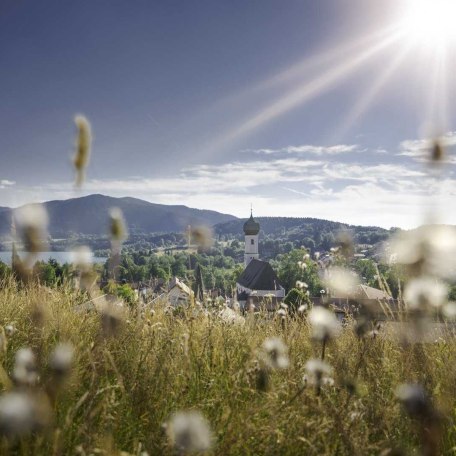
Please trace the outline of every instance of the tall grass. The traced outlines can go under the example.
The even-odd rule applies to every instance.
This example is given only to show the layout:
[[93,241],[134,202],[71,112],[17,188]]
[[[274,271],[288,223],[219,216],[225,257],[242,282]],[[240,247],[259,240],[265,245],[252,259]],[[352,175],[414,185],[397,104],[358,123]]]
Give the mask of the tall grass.
[[[451,338],[428,343],[405,345],[381,335],[359,339],[349,325],[325,347],[325,360],[333,367],[334,383],[323,384],[318,395],[311,386],[304,387],[305,365],[309,359],[321,357],[321,344],[312,341],[311,332],[305,317],[270,320],[261,315],[248,316],[244,325],[228,324],[214,314],[196,316],[196,310],[191,308],[175,317],[166,310],[166,303],[143,313],[129,310],[113,335],[103,334],[100,314],[96,312],[76,312],[74,308],[84,300],[84,295],[68,286],[51,289],[34,284],[19,288],[13,280],[0,283],[0,325],[14,325],[15,332],[9,337],[1,361],[3,371],[1,376],[2,390],[13,388],[10,379],[16,351],[29,346],[37,356],[40,378],[35,390],[56,392],[51,396],[52,420],[46,428],[19,439],[3,437],[0,444],[0,454],[86,454],[176,454],[169,444],[164,425],[175,412],[182,410],[198,410],[207,418],[213,434],[213,445],[208,454],[257,455],[335,454],[348,455],[379,454],[397,448],[410,452],[421,445],[418,427],[402,410],[394,393],[397,386],[405,382],[421,383],[443,413],[443,431],[440,441],[442,454],[453,454],[456,441],[455,414],[456,384],[456,341]],[[260,351],[265,339],[278,337],[288,346],[289,368],[270,371],[269,389],[261,392],[257,387],[261,363]],[[49,356],[58,343],[70,341],[75,350],[72,372],[64,384],[52,390],[53,377],[49,367]],[[43,317],[37,325],[37,311]]]

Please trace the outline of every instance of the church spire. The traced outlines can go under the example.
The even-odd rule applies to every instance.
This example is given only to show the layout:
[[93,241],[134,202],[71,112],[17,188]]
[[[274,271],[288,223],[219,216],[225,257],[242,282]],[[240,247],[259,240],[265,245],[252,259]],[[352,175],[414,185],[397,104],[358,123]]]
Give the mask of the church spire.
[[251,205],[251,213],[250,217],[244,224],[243,229],[245,236],[245,244],[244,263],[246,267],[252,259],[259,259],[258,242],[260,227],[259,223],[254,220],[253,215],[253,209]]

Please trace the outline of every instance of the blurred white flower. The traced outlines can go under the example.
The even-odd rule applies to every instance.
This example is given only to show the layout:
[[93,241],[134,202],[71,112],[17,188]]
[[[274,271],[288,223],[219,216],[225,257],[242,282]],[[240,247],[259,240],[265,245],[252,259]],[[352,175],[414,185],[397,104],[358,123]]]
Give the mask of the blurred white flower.
[[36,367],[36,361],[35,356],[30,348],[22,348],[16,352],[15,358],[15,362],[13,370],[13,377],[16,382],[21,385],[26,385],[30,386],[35,384],[38,379],[38,373]]
[[25,393],[16,392],[4,393],[0,398],[0,434],[9,437],[20,437],[28,434],[34,430],[36,421],[35,420],[35,415],[36,411],[33,401],[29,395]]
[[51,354],[49,363],[52,370],[59,376],[64,376],[70,371],[73,359],[74,351],[73,346],[68,343],[60,343],[54,350]]
[[307,304],[304,304],[300,305],[298,309],[298,313],[302,313],[301,314],[307,311],[308,307],[308,305]]
[[302,281],[296,281],[296,287],[299,289],[308,288],[308,284]]
[[92,137],[90,124],[86,117],[82,115],[77,115],[74,120],[78,131],[77,130],[76,150],[73,162],[76,172],[76,186],[81,186],[85,177],[85,171],[88,165],[90,158]]
[[10,337],[14,334],[16,330],[14,326],[10,324],[5,326],[5,332],[8,337]]
[[313,339],[321,341],[325,341],[337,336],[341,330],[341,325],[336,316],[333,312],[323,307],[319,306],[314,306],[309,313],[308,318],[312,328]]
[[448,302],[448,303],[444,305],[442,309],[443,315],[447,318],[451,320],[455,320],[456,318],[456,303],[454,302]]
[[203,225],[199,226],[194,227],[190,226],[188,228],[187,234],[189,237],[191,242],[196,245],[203,250],[207,250],[213,246],[214,242],[214,238],[212,229],[210,227]]
[[186,452],[201,452],[210,449],[212,442],[211,430],[207,421],[200,412],[193,411],[175,413],[167,424],[167,432],[170,443],[176,450]]
[[448,287],[443,283],[431,277],[419,277],[414,279],[413,279],[408,282],[404,291],[404,300],[410,309],[417,310],[425,310],[431,308],[440,308],[446,303],[448,294]]
[[304,378],[305,383],[317,386],[322,384],[326,384],[330,385],[334,383],[333,379],[330,376],[332,372],[332,368],[325,362],[319,359],[309,359],[305,365],[306,375]]
[[429,275],[439,277],[443,279],[453,279],[456,275],[456,228],[452,226],[442,225],[425,225],[414,230],[408,231],[400,232],[394,236],[385,252],[386,260],[405,265],[410,273],[415,276],[422,275]]
[[325,282],[328,288],[330,289],[332,296],[339,297],[349,297],[355,294],[358,286],[360,282],[359,278],[356,274],[349,270],[341,267],[333,267],[328,269],[328,274]]
[[277,315],[281,317],[286,317],[287,313],[288,312],[284,309],[282,308],[277,311]]
[[19,208],[14,211],[15,226],[19,234],[24,245],[25,250],[32,253],[36,253],[45,249],[48,235],[47,228],[49,222],[48,215],[44,206],[40,204],[30,204]]
[[274,337],[265,340],[262,347],[263,349],[263,360],[270,368],[277,369],[283,369],[287,368],[289,364],[288,351],[287,346],[283,343],[281,339]]
[[128,233],[126,223],[122,212],[120,208],[115,207],[110,209],[109,213],[110,215],[110,230],[111,238],[113,241],[121,243],[128,237]]

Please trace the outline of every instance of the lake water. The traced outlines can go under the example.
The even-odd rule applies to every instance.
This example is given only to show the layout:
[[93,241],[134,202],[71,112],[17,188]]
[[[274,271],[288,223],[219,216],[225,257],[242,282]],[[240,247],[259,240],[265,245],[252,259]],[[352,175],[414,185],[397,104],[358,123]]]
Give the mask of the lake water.
[[[46,262],[50,259],[55,259],[58,263],[62,264],[67,263],[72,263],[75,257],[75,253],[70,251],[71,252],[40,252],[37,256],[37,261],[44,261]],[[11,266],[11,261],[12,255],[11,251],[0,252],[0,261],[1,261]],[[92,256],[91,259],[92,263],[104,263],[108,258],[102,257],[98,257]],[[22,258],[24,258],[26,254],[25,252],[18,252],[18,255]]]

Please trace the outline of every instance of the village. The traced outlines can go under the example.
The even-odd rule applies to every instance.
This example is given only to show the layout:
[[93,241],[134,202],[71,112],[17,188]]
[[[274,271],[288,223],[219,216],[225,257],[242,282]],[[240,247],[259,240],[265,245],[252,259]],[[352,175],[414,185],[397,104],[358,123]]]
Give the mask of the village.
[[[133,284],[133,289],[140,306],[150,308],[165,303],[175,309],[181,307],[185,308],[194,305],[201,307],[219,307],[234,310],[242,315],[248,312],[265,311],[274,313],[289,306],[296,310],[302,306],[321,305],[332,308],[341,320],[354,313],[360,307],[371,309],[371,317],[382,320],[386,318],[385,307],[396,310],[397,302],[387,291],[361,283],[354,284],[352,289],[332,290],[329,286],[328,275],[337,249],[317,255],[316,259],[312,260],[306,250],[302,249],[302,259],[295,264],[297,271],[307,269],[307,262],[313,265],[320,280],[321,290],[312,294],[304,280],[297,280],[293,287],[287,290],[282,284],[276,272],[270,262],[260,258],[260,224],[254,219],[252,211],[250,216],[243,225],[244,247],[244,259],[243,266],[238,275],[232,293],[225,293],[219,288],[210,288],[205,283],[200,264],[195,265],[193,279],[191,284],[182,277],[174,276],[169,280],[153,278],[146,282]],[[167,255],[179,254],[179,250],[168,249]]]

